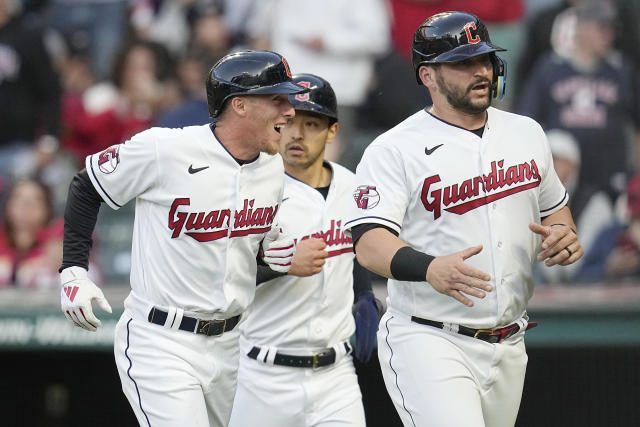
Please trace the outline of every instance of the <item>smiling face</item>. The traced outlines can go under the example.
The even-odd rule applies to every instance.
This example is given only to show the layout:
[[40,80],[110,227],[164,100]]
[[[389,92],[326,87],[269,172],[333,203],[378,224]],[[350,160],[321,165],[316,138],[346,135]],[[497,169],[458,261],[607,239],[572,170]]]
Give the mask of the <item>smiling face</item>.
[[282,129],[286,125],[288,121],[294,117],[295,112],[288,99],[288,94],[277,94],[273,95],[255,95],[243,97],[246,107],[246,117],[247,135],[251,135],[254,139],[254,143],[258,151],[270,154],[274,154],[278,152]]
[[453,108],[467,114],[476,114],[484,111],[491,105],[491,84],[493,77],[493,67],[489,55],[485,54],[462,61],[451,63],[444,63],[434,68],[436,84],[439,92]]
[[325,146],[334,139],[338,128],[338,124],[334,123],[329,127],[329,118],[325,116],[308,112],[303,110],[296,110],[295,116],[282,130],[282,138],[280,142],[280,153],[284,160],[286,166],[298,169],[306,169],[323,161]]

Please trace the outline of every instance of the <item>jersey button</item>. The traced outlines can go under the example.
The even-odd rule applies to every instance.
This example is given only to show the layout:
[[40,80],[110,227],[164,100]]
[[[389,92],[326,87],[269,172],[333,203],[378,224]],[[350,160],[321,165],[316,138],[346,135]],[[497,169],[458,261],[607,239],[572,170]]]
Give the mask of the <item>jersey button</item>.
[[502,247],[502,243],[500,240],[497,244],[497,247],[500,248]]

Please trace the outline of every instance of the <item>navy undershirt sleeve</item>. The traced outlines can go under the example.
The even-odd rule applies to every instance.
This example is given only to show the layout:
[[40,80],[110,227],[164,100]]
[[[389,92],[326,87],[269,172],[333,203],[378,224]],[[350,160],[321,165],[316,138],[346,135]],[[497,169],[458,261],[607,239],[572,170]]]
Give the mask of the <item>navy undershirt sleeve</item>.
[[92,236],[95,226],[102,199],[93,186],[87,173],[86,169],[82,169],[72,180],[69,189],[64,216],[63,260],[59,271],[72,266],[78,266],[88,269],[89,255],[92,244]]

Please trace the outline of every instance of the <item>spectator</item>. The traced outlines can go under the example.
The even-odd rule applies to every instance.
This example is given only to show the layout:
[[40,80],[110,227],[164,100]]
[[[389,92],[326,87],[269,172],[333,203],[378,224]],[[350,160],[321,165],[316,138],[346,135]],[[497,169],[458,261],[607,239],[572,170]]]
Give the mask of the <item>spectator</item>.
[[[230,49],[232,41],[232,35],[225,23],[221,9],[210,5],[200,5],[199,7],[195,7],[191,15],[191,26],[192,30],[191,37],[191,44],[207,50],[209,55],[215,57],[220,58],[228,53]],[[214,64],[208,64],[208,69]]]
[[616,14],[609,4],[601,1],[583,0],[575,9],[576,22],[573,48],[570,55],[561,56],[552,52],[537,63],[525,85],[518,103],[517,112],[531,117],[538,121],[547,129],[562,129],[572,134],[579,143],[582,156],[582,164],[578,187],[588,186],[609,193],[613,201],[623,191],[628,171],[635,166],[628,155],[640,139],[637,134],[630,138],[627,129],[632,128],[637,132],[640,128],[640,103],[638,97],[638,80],[637,71],[625,56],[613,50],[614,30]]
[[629,182],[627,186],[627,209],[628,219],[617,222],[601,232],[596,239],[592,250],[585,254],[583,265],[576,279],[587,282],[594,281],[609,281],[618,283],[627,279],[637,280],[640,276],[640,174],[636,174]]
[[170,105],[178,104],[180,96],[167,89],[172,87],[170,58],[164,49],[155,43],[136,41],[124,47],[116,62],[113,83],[103,82],[91,87],[80,96],[69,99],[62,114],[62,122],[65,133],[63,147],[75,155],[78,162],[82,165],[86,156],[110,146],[122,142],[134,134],[149,127],[156,116]]
[[181,87],[183,92],[184,100],[180,105],[163,113],[155,122],[155,126],[175,128],[188,126],[205,124],[210,122],[209,112],[205,87],[202,84],[210,68],[217,62],[218,58],[210,54],[210,50],[197,46],[192,46],[179,62],[177,72]]
[[181,104],[161,114],[155,122],[155,126],[172,128],[204,124],[210,122],[205,89],[201,82],[205,80],[208,71],[218,60],[229,52],[231,36],[224,23],[221,13],[221,7],[214,4],[204,3],[197,3],[190,15],[192,27],[191,42],[186,52],[180,59],[176,70],[183,99]]
[[[575,30],[575,7],[582,1],[593,1],[591,0],[563,0],[554,2],[551,6],[543,8],[529,18],[526,24],[526,54],[521,55],[515,76],[515,92],[519,93],[523,82],[526,81],[535,63],[550,50],[561,52],[569,47],[572,43]],[[620,10],[615,45],[626,54],[632,56],[636,67],[640,67],[640,51],[636,48],[640,43],[640,33],[637,26],[637,20],[640,15],[640,4],[626,0],[608,0]]]
[[83,33],[88,43],[88,51],[90,55],[91,66],[94,74],[100,80],[108,78],[112,69],[116,54],[122,47],[127,26],[128,0],[51,0],[50,15],[49,20],[51,26],[63,34]]
[[213,5],[218,7],[222,12],[224,23],[230,34],[232,46],[241,47],[247,45],[247,33],[249,32],[248,23],[248,18],[252,15],[252,11],[257,3],[264,0],[199,0],[204,3],[208,2]]
[[14,7],[16,3],[11,0],[0,0],[0,173],[5,180],[9,180],[9,173],[15,164],[15,159],[30,149],[38,138],[45,138],[57,145],[60,92],[58,77],[52,66],[51,60],[44,45],[44,30],[35,19],[18,15]]
[[0,288],[14,285],[18,287],[31,288],[59,288],[59,275],[57,271],[62,259],[62,246],[63,224],[61,219],[54,220],[53,216],[51,195],[48,188],[41,182],[33,179],[17,180],[7,192],[2,211],[2,228],[0,232]]
[[252,32],[254,46],[258,48],[269,48],[284,55],[297,72],[311,72],[325,77],[334,89],[337,97],[341,128],[340,137],[332,144],[334,152],[326,154],[330,160],[340,157],[343,165],[353,169],[359,160],[363,149],[351,143],[355,131],[358,108],[364,103],[374,70],[374,61],[389,50],[389,17],[385,0],[328,0],[321,2],[313,0],[264,0],[257,3],[248,27]]
[[194,0],[131,0],[132,6],[130,16],[130,20],[134,35],[137,39],[155,42],[162,45],[175,56],[185,49],[189,40],[189,23],[187,18],[189,9]]
[[[565,131],[555,129],[546,132],[553,158],[554,168],[559,178],[569,194],[569,200],[568,205],[571,209],[585,254],[589,253],[598,234],[604,229],[608,228],[614,221],[614,208],[609,196],[602,191],[597,191],[587,186],[577,187],[581,164],[581,160],[579,144],[572,135]],[[566,283],[574,281],[575,277],[582,265],[584,257],[570,265],[561,267],[557,266],[547,267],[541,263],[536,264],[535,275],[538,280],[545,283]]]

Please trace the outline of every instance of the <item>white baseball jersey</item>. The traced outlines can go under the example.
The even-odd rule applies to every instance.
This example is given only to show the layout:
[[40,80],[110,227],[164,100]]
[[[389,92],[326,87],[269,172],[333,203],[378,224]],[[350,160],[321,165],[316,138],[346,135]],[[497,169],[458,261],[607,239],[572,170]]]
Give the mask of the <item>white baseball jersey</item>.
[[439,120],[425,111],[419,111],[376,139],[366,150],[356,172],[355,207],[346,227],[367,223],[378,223],[397,231],[401,239],[417,250],[436,256],[447,255],[472,246],[483,245],[483,251],[464,262],[491,275],[491,282],[494,288],[484,299],[473,298],[474,306],[470,308],[448,296],[439,293],[425,282],[388,281],[389,307],[409,315],[478,328],[490,328],[510,324],[522,316],[533,291],[532,267],[541,238],[529,230],[528,225],[562,208],[568,202],[568,195],[555,173],[549,147],[541,127],[534,120],[490,107],[482,139],[471,132]]
[[279,213],[279,223],[285,227],[287,235],[298,241],[311,237],[323,238],[327,246],[328,256],[321,272],[309,277],[283,276],[259,285],[247,319],[241,326],[242,338],[253,345],[277,347],[279,351],[289,349],[307,350],[324,349],[349,339],[355,328],[351,307],[353,303],[353,263],[354,257],[351,238],[345,235],[343,225],[350,210],[354,180],[354,174],[336,163],[330,163],[333,174],[326,201],[319,191],[290,176],[286,175],[282,207]]
[[181,308],[187,312],[211,314],[226,318],[242,313],[254,297],[256,266],[255,260],[261,240],[274,224],[282,194],[284,169],[280,155],[271,156],[263,153],[253,162],[240,165],[216,138],[209,125],[174,129],[153,128],[138,134],[124,144],[116,145],[86,158],[86,169],[95,188],[109,206],[116,209],[136,197],[132,252],[131,282],[132,294],[125,303],[125,307],[136,297],[158,306]]

